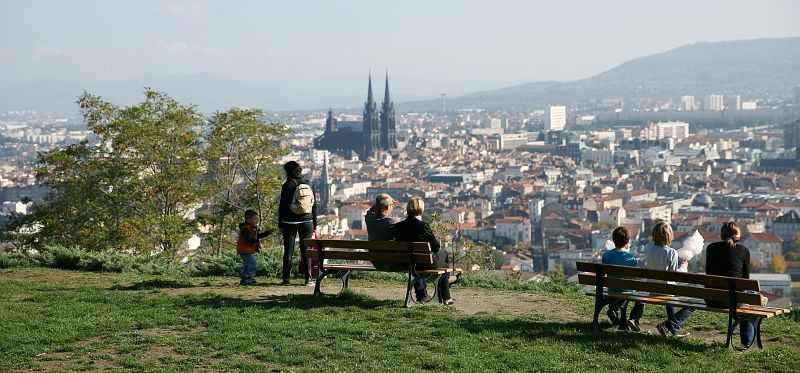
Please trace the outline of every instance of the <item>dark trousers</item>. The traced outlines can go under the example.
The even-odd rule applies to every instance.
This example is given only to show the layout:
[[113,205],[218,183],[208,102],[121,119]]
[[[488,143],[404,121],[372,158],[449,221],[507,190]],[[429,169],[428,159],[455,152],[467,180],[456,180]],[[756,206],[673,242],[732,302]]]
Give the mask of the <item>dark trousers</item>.
[[643,315],[644,311],[644,303],[638,302],[634,302],[634,304],[629,316],[629,320],[635,321],[633,322],[638,325],[640,319]]
[[[433,264],[427,265],[423,264],[417,265],[417,269],[422,270],[440,268],[448,268],[450,263],[449,260],[449,256],[445,249],[440,249],[439,252],[433,254]],[[449,280],[450,274],[449,272],[442,275],[437,291],[441,294],[442,299],[446,300],[451,298]],[[416,296],[419,298],[425,296],[427,284],[426,279],[422,278],[419,278],[414,285]]]
[[667,319],[664,323],[668,330],[673,331],[681,329],[683,322],[687,319],[694,313],[694,309],[683,308],[677,311],[675,309],[673,306],[666,306]]
[[[644,304],[639,302],[634,302],[634,304],[629,315],[628,316],[628,320],[631,320],[638,325],[639,324],[639,320],[642,316],[644,311]],[[617,312],[621,309],[626,310],[630,301],[626,300],[616,299],[612,299],[608,301],[608,308],[612,311]],[[623,323],[627,320],[621,320]]]
[[312,238],[314,229],[312,221],[296,224],[283,224],[282,232],[284,247],[283,263],[282,278],[285,282],[289,280],[291,271],[291,263],[294,252],[294,245],[295,239],[299,233],[301,255],[305,260],[305,272],[303,275],[307,283],[310,278],[310,260],[307,254],[307,248],[304,242],[305,239]]
[[[740,331],[740,340],[743,346],[751,346],[755,339],[755,328],[752,320],[744,318],[740,316],[740,323],[739,327]],[[705,300],[705,303],[709,306],[719,308],[727,308],[729,304],[720,302]],[[740,303],[737,307],[744,305]]]

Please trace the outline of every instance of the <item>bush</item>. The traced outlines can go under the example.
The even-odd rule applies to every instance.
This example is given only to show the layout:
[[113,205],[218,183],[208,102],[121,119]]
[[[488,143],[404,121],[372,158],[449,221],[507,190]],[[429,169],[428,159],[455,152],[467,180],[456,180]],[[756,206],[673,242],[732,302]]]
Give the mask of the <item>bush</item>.
[[[160,257],[143,255],[137,256],[114,252],[87,252],[80,249],[53,246],[44,248],[39,254],[19,253],[0,253],[0,268],[29,267],[41,266],[51,268],[97,272],[129,272],[150,275],[171,275],[197,277],[217,276],[238,277],[241,270],[241,260],[235,252],[229,251],[219,255],[198,255],[185,264],[176,263]],[[578,284],[569,283],[563,276],[553,276],[551,281],[541,282],[523,282],[516,279],[504,278],[497,274],[464,273],[459,286],[520,291],[568,294],[581,294],[581,288]],[[281,278],[282,262],[283,251],[280,247],[263,248],[257,255],[258,262],[257,275],[264,277]],[[398,273],[355,271],[351,278],[379,281],[405,282],[408,274]],[[293,277],[298,274],[297,267],[298,255],[294,255],[291,269]]]
[[14,253],[0,253],[0,269],[23,267],[36,267],[41,265],[37,257],[32,254],[22,253],[12,252]]
[[550,281],[534,282],[531,281],[527,282],[511,279],[502,278],[499,274],[494,273],[490,274],[473,274],[467,273],[461,276],[460,282],[466,287],[471,287],[497,289],[519,291],[567,294],[581,294],[582,290],[579,284],[569,282],[564,279],[555,279]]

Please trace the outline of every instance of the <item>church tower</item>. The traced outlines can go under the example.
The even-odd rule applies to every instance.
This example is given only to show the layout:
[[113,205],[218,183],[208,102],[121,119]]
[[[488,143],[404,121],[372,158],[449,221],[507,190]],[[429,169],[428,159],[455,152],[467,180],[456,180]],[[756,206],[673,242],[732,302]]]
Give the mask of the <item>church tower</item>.
[[335,118],[333,117],[332,108],[329,107],[329,109],[326,120],[325,133],[326,136],[331,136],[329,135],[337,131],[337,122]]
[[376,102],[374,100],[370,73],[369,78],[367,102],[366,100],[363,115],[363,151],[361,155],[364,161],[365,160],[381,147],[380,138],[379,120]]
[[326,214],[329,212],[331,204],[332,192],[332,183],[329,172],[329,158],[327,150],[324,154],[323,168],[320,176],[317,182],[316,190],[318,190],[321,208],[321,213]]
[[384,100],[381,107],[380,120],[380,135],[381,147],[389,151],[394,151],[397,149],[397,145],[395,133],[395,112],[393,103],[390,97],[388,77],[388,73],[387,71],[385,85],[385,93]]

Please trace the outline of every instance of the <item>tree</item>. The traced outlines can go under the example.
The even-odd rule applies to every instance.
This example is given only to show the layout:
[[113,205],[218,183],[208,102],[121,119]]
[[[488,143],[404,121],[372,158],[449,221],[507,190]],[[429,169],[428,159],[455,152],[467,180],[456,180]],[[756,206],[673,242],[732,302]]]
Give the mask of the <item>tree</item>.
[[774,255],[771,260],[770,267],[771,271],[774,273],[784,273],[787,267],[786,261],[782,255]]
[[287,152],[279,140],[288,131],[280,124],[264,122],[262,110],[233,108],[225,112],[217,112],[210,119],[206,139],[208,146],[204,153],[209,165],[208,199],[209,211],[201,219],[211,227],[212,245],[216,253],[220,253],[224,245],[233,245],[235,240],[236,223],[241,220],[243,212],[249,208],[256,209],[267,226],[271,220],[266,218],[272,214],[276,208],[274,196],[278,194],[281,183],[281,169],[276,163],[277,158]]
[[120,108],[86,92],[77,99],[86,125],[99,137],[100,143],[92,145],[86,142],[43,153],[38,160],[37,175],[51,191],[43,203],[33,207],[34,215],[42,225],[43,241],[94,249],[112,248],[140,252],[163,252],[172,257],[180,244],[190,237],[196,226],[191,214],[203,200],[203,184],[205,172],[200,133],[205,122],[194,106],[182,105],[163,93],[145,89],[145,101],[133,106]]

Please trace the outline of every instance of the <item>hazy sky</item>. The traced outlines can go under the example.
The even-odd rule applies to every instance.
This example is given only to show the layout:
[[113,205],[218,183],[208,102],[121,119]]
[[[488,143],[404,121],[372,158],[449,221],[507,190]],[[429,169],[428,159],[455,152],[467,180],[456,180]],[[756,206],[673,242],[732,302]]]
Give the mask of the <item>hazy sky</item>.
[[390,73],[441,81],[470,79],[491,81],[570,80],[591,76],[627,60],[698,41],[714,41],[793,36],[800,36],[800,1],[463,1],[298,1],[18,1],[0,0],[0,80],[51,78],[87,82],[124,80],[143,73],[185,73],[210,72],[237,79],[264,82],[281,78],[320,77],[363,73],[369,68],[380,71],[388,66]]

